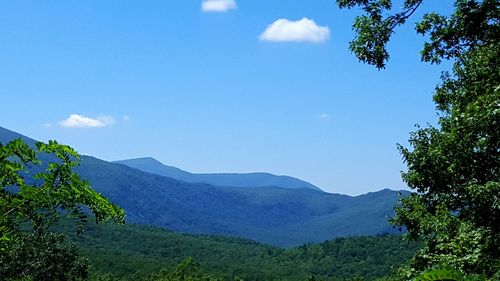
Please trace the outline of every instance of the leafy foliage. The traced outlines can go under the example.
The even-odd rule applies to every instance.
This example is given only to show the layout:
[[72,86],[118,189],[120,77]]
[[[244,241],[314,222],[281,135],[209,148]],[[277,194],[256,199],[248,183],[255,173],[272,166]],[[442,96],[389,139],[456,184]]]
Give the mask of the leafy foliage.
[[6,253],[0,254],[0,277],[4,280],[51,280],[55,281],[78,280],[86,280],[88,276],[88,261],[74,245],[69,243],[65,243],[63,235],[46,232],[42,234],[30,234],[18,238]]
[[[402,204],[396,211],[395,224],[406,226],[410,239],[424,238],[426,245],[412,261],[410,268],[414,271],[421,271],[434,265],[439,265],[459,269],[466,273],[485,273],[489,276],[500,270],[500,200],[500,131],[497,126],[500,122],[500,72],[498,68],[500,55],[499,43],[479,48],[463,56],[461,61],[455,63],[454,76],[444,75],[442,84],[438,87],[434,98],[441,113],[439,122],[440,128],[429,127],[420,129],[413,133],[410,139],[413,150],[400,147],[402,154],[408,165],[408,172],[403,173],[403,179],[421,194],[414,194],[402,200]],[[407,276],[412,276],[416,272],[406,271]]]
[[458,270],[452,269],[444,269],[437,268],[428,270],[415,278],[414,281],[487,281],[486,277],[483,275],[472,275],[466,276]]
[[455,12],[449,16],[445,16],[434,13],[428,13],[424,15],[422,21],[415,26],[418,33],[429,36],[429,42],[426,42],[422,51],[422,60],[427,62],[438,63],[443,59],[460,59],[463,54],[476,51],[478,46],[486,46],[491,44],[495,44],[500,36],[500,28],[499,24],[500,16],[500,3],[496,0],[455,0]]
[[[85,277],[87,268],[85,261],[73,246],[63,243],[63,237],[49,233],[49,228],[58,221],[60,213],[65,213],[69,217],[75,220],[78,232],[82,233],[82,228],[86,221],[88,210],[94,214],[96,222],[109,219],[113,219],[121,224],[124,220],[124,212],[90,187],[88,183],[80,179],[79,175],[71,171],[77,164],[78,154],[68,146],[59,144],[54,141],[36,143],[36,150],[20,139],[16,139],[4,145],[0,143],[0,268],[2,279],[11,278],[26,278],[36,280],[77,280]],[[56,159],[42,167],[36,153],[43,153]]]
[[164,269],[160,270],[160,272],[152,275],[147,280],[156,281],[217,281],[221,279],[202,273],[200,269],[199,265],[192,257],[188,257],[183,261],[179,264],[176,267],[173,271],[171,271]]
[[[418,33],[429,36],[421,53],[423,62],[439,63],[442,59],[454,61],[453,73],[443,73],[442,84],[437,87],[434,97],[440,115],[438,127],[418,128],[410,137],[411,150],[398,146],[409,170],[403,174],[404,181],[419,193],[403,198],[392,223],[406,228],[410,239],[424,239],[425,245],[407,265],[401,269],[401,277],[413,278],[423,271],[434,266],[457,269],[469,276],[485,273],[487,277],[500,275],[500,74],[500,62],[500,2],[496,0],[455,0],[455,11],[449,16],[432,13],[426,13],[416,27]],[[392,0],[337,0],[341,8],[362,6],[366,14],[356,19],[354,25],[357,36],[351,44],[351,50],[364,62],[383,68],[389,56],[386,50],[386,45],[395,27],[404,23],[424,1],[420,0],[405,0],[402,12],[384,17],[384,13],[392,10]]]
[[123,222],[124,218],[123,210],[112,204],[104,197],[92,189],[88,183],[80,179],[79,175],[70,170],[77,165],[78,154],[69,146],[61,145],[54,141],[50,141],[46,144],[40,142],[36,144],[38,152],[48,153],[57,157],[58,161],[48,163],[45,171],[36,173],[32,183],[25,180],[27,174],[37,170],[28,166],[41,164],[37,157],[37,152],[21,140],[17,139],[5,145],[0,144],[0,236],[3,241],[9,241],[19,233],[19,225],[28,221],[35,232],[42,232],[47,230],[57,219],[61,210],[77,220],[79,226],[86,222],[86,213],[82,206],[88,207],[95,216],[96,221],[106,220],[111,218],[119,222]]
[[[459,58],[461,54],[465,53],[474,49],[478,46],[486,45],[496,42],[500,36],[499,20],[500,16],[499,10],[500,6],[498,0],[455,0],[455,12],[448,16],[442,15],[432,12],[426,13],[416,27],[417,34],[428,35],[429,41],[425,43],[421,53],[423,61],[437,63],[444,59],[450,59]],[[404,0],[399,11],[393,11],[393,0],[336,0],[340,8],[350,8],[361,6],[365,14],[355,18],[353,26],[356,36],[354,40],[350,42],[350,50],[362,61],[378,68],[384,68],[389,58],[389,54],[386,47],[396,27],[405,24],[410,17],[417,11],[424,1],[420,0]]]

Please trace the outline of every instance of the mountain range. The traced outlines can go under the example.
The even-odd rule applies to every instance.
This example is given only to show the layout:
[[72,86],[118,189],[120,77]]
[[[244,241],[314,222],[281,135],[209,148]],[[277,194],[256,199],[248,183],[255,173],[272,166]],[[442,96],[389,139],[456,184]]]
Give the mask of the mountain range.
[[[80,165],[76,170],[82,177],[90,182],[93,188],[124,209],[129,222],[155,226],[181,232],[199,234],[213,234],[246,238],[282,247],[287,247],[345,236],[368,235],[398,232],[387,223],[387,218],[393,215],[393,206],[398,200],[399,192],[386,189],[358,196],[351,196],[324,192],[313,185],[291,177],[284,177],[267,174],[225,174],[221,177],[217,174],[192,174],[173,167],[166,166],[151,158],[127,160],[116,163],[104,161],[90,156],[82,156]],[[5,143],[19,137],[32,146],[36,141],[0,126],[0,143]],[[51,162],[50,156],[41,154],[40,157],[43,163]],[[198,182],[202,178],[208,182]],[[263,178],[262,182],[258,182],[258,178]]]

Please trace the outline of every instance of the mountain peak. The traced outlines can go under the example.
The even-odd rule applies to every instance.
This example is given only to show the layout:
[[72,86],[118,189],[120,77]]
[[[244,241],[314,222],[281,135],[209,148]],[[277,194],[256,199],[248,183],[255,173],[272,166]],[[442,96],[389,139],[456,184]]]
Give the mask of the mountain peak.
[[120,162],[131,161],[139,163],[139,162],[148,163],[155,163],[163,165],[160,161],[155,158],[151,157],[140,157],[136,158],[127,159],[112,161],[118,163]]

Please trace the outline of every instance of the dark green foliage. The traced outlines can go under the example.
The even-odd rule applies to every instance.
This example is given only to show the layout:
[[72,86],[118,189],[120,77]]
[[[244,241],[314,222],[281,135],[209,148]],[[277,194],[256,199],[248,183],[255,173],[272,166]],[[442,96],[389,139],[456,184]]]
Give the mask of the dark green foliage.
[[64,236],[60,234],[56,234],[46,232],[42,233],[23,235],[16,238],[12,245],[4,252],[0,256],[0,280],[30,280],[37,281],[48,280],[55,281],[78,280],[85,280],[88,276],[88,261],[73,244],[64,242]]
[[500,4],[498,0],[455,0],[455,11],[449,16],[445,16],[434,13],[425,14],[421,22],[416,25],[416,29],[418,33],[429,36],[429,41],[425,43],[422,52],[422,60],[427,62],[438,63],[445,59],[460,59],[462,55],[470,52],[477,51],[478,46],[485,46],[496,43],[500,37]]
[[441,266],[454,268],[468,274],[485,274],[489,277],[500,271],[500,88],[500,45],[498,43],[476,48],[474,51],[463,55],[453,68],[454,75],[444,75],[442,84],[438,87],[434,97],[441,114],[439,122],[440,128],[431,127],[420,129],[412,134],[410,142],[414,150],[400,148],[409,170],[402,175],[407,184],[421,193],[412,195],[402,200],[401,206],[396,210],[397,216],[392,222],[407,227],[410,239],[423,238],[426,242],[424,249],[418,253],[407,268],[403,270],[404,275],[411,276],[432,266]]
[[[443,269],[435,268],[437,269],[432,269],[425,272],[415,278],[414,281],[487,281],[486,277],[483,275],[472,275],[466,276],[458,270],[452,269]],[[490,280],[496,280],[495,278]]]
[[[423,61],[437,63],[444,59],[452,59],[459,58],[461,54],[465,53],[474,49],[478,46],[483,46],[497,41],[500,36],[499,20],[500,16],[500,5],[498,0],[455,0],[455,11],[450,16],[442,15],[432,12],[426,13],[416,27],[417,32],[424,35],[428,35],[428,39],[421,53]],[[406,23],[424,1],[420,0],[404,0],[399,11],[395,11],[392,0],[336,0],[340,8],[351,8],[359,6],[363,9],[364,15],[356,17],[353,26],[356,36],[354,40],[350,42],[350,50],[362,61],[380,68],[384,68],[389,58],[389,54],[386,47],[396,27]]]
[[[402,278],[411,278],[431,267],[452,268],[469,276],[485,273],[487,278],[500,275],[500,74],[500,0],[455,0],[455,11],[448,16],[431,13],[426,14],[416,28],[418,33],[430,36],[421,53],[423,61],[438,63],[442,60],[454,60],[453,73],[443,73],[442,84],[437,87],[434,97],[440,115],[438,127],[419,128],[411,136],[409,141],[412,149],[399,147],[408,168],[407,172],[403,173],[403,179],[409,186],[419,192],[402,199],[392,223],[407,228],[409,239],[424,239],[425,245],[401,271]],[[403,12],[387,16],[382,15],[392,9],[392,0],[337,0],[339,6],[347,8],[362,6],[366,14],[356,19],[354,25],[358,37],[351,43],[351,50],[364,62],[383,68],[389,57],[385,47],[395,27],[403,23],[421,4],[423,0],[404,0]]]
[[[185,235],[150,227],[137,225],[118,226],[90,224],[82,236],[72,238],[90,260],[92,280],[105,275],[123,280],[148,280],[151,276],[172,278],[177,266],[190,257],[194,258],[193,264],[196,269],[193,274],[198,277],[215,277],[224,280],[282,280],[305,280],[313,274],[317,280],[348,280],[357,277],[367,280],[374,280],[379,277],[392,275],[393,270],[409,258],[420,247],[420,243],[409,243],[396,236],[361,237],[341,238],[318,244],[311,244],[289,249],[283,249],[239,238],[198,235]],[[70,224],[63,226],[67,231],[71,231]]]
[[356,6],[361,6],[366,15],[356,17],[353,24],[353,29],[356,34],[355,39],[350,42],[350,50],[362,61],[369,64],[374,65],[378,68],[384,68],[389,56],[386,46],[389,41],[394,30],[398,26],[404,24],[411,15],[416,11],[424,0],[405,0],[402,6],[402,11],[386,16],[387,12],[392,10],[392,0],[336,0],[340,8],[352,8]]
[[212,276],[201,272],[200,265],[192,257],[188,257],[183,261],[179,264],[176,267],[173,271],[171,271],[164,269],[160,270],[160,272],[147,277],[148,280],[153,281],[217,281],[222,279],[220,279]]

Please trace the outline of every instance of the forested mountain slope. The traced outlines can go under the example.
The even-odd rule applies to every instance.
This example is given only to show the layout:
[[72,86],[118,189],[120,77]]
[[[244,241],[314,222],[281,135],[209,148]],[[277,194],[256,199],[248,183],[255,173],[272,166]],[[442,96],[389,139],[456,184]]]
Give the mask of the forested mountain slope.
[[[194,258],[196,268],[190,268],[191,271],[197,271],[226,280],[240,280],[235,277],[245,280],[291,280],[304,281],[314,275],[319,280],[372,280],[392,274],[394,269],[411,257],[422,244],[403,241],[400,236],[385,236],[340,238],[317,244],[310,244],[288,249],[279,248],[244,239],[202,235],[186,235],[151,227],[136,225],[119,226],[110,224],[99,225],[89,224],[87,230],[82,236],[68,235],[84,252],[92,264],[91,276],[110,274],[119,280],[157,280],[150,275],[159,273],[162,268],[166,272],[175,272],[175,268],[186,259],[190,257]],[[72,233],[72,229],[67,223],[62,229],[67,233]]]
[[[75,170],[85,179],[89,181],[94,189],[100,192],[125,210],[128,222],[157,226],[180,232],[202,234],[213,234],[247,238],[274,245],[287,247],[312,242],[320,242],[337,237],[357,235],[372,235],[397,232],[387,222],[387,217],[393,215],[393,206],[399,197],[396,191],[385,190],[354,197],[345,195],[333,194],[307,189],[290,189],[274,187],[265,187],[247,188],[188,183],[171,178],[144,172],[121,164],[111,163],[88,156],[81,156],[81,166]],[[0,142],[5,142],[18,137],[24,138],[28,143],[34,143],[34,140],[0,127]],[[40,158],[46,163],[48,159],[43,154]]]

